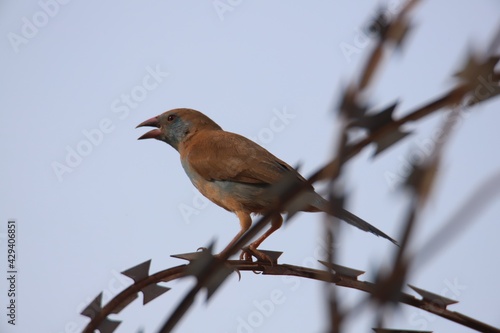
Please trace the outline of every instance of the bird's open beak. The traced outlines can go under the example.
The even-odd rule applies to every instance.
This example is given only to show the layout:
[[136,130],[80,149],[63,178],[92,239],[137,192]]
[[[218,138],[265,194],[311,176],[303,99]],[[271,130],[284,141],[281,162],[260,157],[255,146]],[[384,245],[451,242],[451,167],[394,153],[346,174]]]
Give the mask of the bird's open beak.
[[157,127],[157,129],[152,130],[144,134],[140,137],[139,136],[138,140],[147,139],[152,139],[150,138],[158,139],[161,134],[161,130],[159,128],[160,126],[158,117],[154,117],[152,118],[147,120],[136,126],[136,128],[143,127]]

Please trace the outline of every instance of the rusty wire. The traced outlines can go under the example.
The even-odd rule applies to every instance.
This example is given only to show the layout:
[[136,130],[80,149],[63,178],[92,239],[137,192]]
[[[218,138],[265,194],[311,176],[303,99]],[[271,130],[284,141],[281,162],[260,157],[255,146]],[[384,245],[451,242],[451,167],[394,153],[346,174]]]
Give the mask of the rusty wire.
[[[409,29],[408,14],[420,1],[410,0],[395,18],[383,21],[383,27],[379,34],[379,38],[362,71],[358,83],[352,82],[345,91],[338,109],[342,124],[339,141],[334,158],[320,168],[305,183],[292,185],[283,182],[281,200],[270,208],[269,212],[256,221],[249,231],[222,256],[217,258],[206,252],[189,256],[190,264],[178,266],[151,275],[147,274],[149,264],[142,268],[142,273],[134,279],[135,283],[123,291],[102,308],[99,295],[83,313],[92,319],[83,332],[88,333],[98,329],[102,332],[111,332],[120,324],[107,319],[108,314],[117,313],[136,298],[139,291],[144,293],[144,304],[169,290],[156,284],[187,276],[195,276],[198,280],[165,322],[159,332],[170,332],[193,304],[195,297],[203,289],[207,289],[209,298],[233,271],[250,271],[261,272],[265,275],[290,275],[324,282],[328,285],[351,288],[368,293],[368,300],[380,303],[376,326],[381,327],[384,323],[384,305],[406,304],[437,315],[464,326],[483,332],[500,332],[499,329],[459,313],[448,310],[447,306],[455,302],[415,287],[411,287],[423,297],[419,299],[400,290],[407,284],[408,272],[417,259],[422,262],[429,257],[427,250],[421,257],[408,253],[408,244],[414,233],[414,226],[435,180],[445,140],[435,147],[434,153],[422,167],[415,166],[405,185],[410,191],[410,204],[401,232],[401,247],[396,251],[391,269],[378,272],[377,280],[373,283],[358,280],[354,272],[362,272],[334,265],[335,255],[332,246],[335,235],[331,228],[337,225],[336,219],[328,219],[325,235],[330,246],[325,263],[327,271],[276,263],[227,260],[252,240],[268,223],[271,216],[279,211],[310,185],[321,180],[328,180],[332,186],[341,178],[343,165],[372,143],[378,147],[375,156],[410,134],[400,129],[403,125],[419,120],[438,111],[450,110],[452,118],[460,107],[468,108],[500,95],[500,74],[494,70],[500,58],[495,53],[500,45],[500,29],[484,54],[471,55],[467,64],[457,72],[458,83],[449,91],[413,110],[404,113],[403,117],[394,120],[393,113],[397,107],[396,103],[381,111],[369,114],[361,96],[373,82],[375,74],[379,71],[386,51],[393,44],[400,47]],[[328,298],[331,316],[330,332],[340,332],[343,320],[369,301],[364,300],[347,311],[340,312],[334,287]],[[478,79],[490,75],[496,84],[486,96],[477,97],[474,93],[479,84]],[[455,216],[430,240],[425,248],[437,250],[443,234],[457,220]],[[368,130],[367,136],[350,145],[346,138],[351,127],[360,127]],[[342,208],[344,194],[331,190],[330,201]],[[442,125],[443,133],[448,135],[454,126],[451,120]]]
[[[365,272],[324,262],[320,262],[335,272],[292,265],[264,262],[251,262],[239,260],[228,260],[222,263],[226,269],[237,272],[262,272],[261,276],[269,275],[284,276],[295,276],[333,284],[337,286],[355,289],[373,295],[379,294],[378,284],[365,281],[358,280],[358,276]],[[118,313],[134,300],[139,292],[144,294],[144,289],[162,282],[167,282],[192,275],[192,268],[202,257],[209,256],[215,260],[219,260],[207,253],[196,252],[173,256],[179,258],[189,260],[189,264],[179,265],[150,275],[146,274],[142,279],[138,279],[130,286],[118,294],[103,307],[93,302],[83,311],[88,313],[89,308],[93,310],[92,318],[83,331],[83,333],[91,333],[97,329],[103,333],[112,332],[106,324],[107,315]],[[421,300],[410,294],[400,292],[397,296],[397,301],[442,317],[459,324],[481,332],[494,332],[499,333],[500,329],[479,321],[460,313],[448,310],[446,306],[457,302],[412,286],[421,296]],[[150,260],[129,270],[139,267],[146,273],[149,269]]]

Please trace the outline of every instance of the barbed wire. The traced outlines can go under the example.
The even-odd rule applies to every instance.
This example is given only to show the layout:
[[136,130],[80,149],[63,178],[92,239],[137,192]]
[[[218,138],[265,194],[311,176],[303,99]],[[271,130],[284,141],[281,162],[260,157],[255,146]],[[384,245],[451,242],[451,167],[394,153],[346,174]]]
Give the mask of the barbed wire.
[[[208,300],[231,273],[246,271],[260,272],[264,275],[290,275],[324,282],[331,292],[327,293],[330,310],[330,332],[341,332],[344,319],[358,312],[359,308],[371,303],[378,304],[375,326],[381,332],[385,322],[385,314],[400,304],[412,306],[481,332],[500,332],[499,329],[460,313],[448,310],[448,306],[457,302],[408,284],[408,277],[411,270],[425,262],[432,248],[433,254],[443,247],[441,243],[449,229],[459,224],[472,223],[454,215],[426,244],[421,256],[410,252],[408,246],[415,233],[415,225],[420,222],[419,215],[431,192],[438,175],[441,157],[448,138],[460,113],[500,95],[500,72],[494,70],[499,62],[500,26],[486,51],[471,53],[466,62],[454,75],[457,81],[456,85],[449,91],[396,119],[393,115],[398,106],[397,101],[381,110],[370,110],[366,101],[367,89],[372,85],[376,73],[383,64],[384,55],[392,48],[401,48],[410,30],[409,13],[421,1],[409,0],[394,17],[388,17],[380,13],[377,18],[378,30],[376,43],[358,79],[350,83],[344,91],[339,105],[334,108],[341,123],[335,156],[302,183],[290,182],[286,178],[275,187],[281,192],[280,200],[255,222],[248,232],[221,256],[211,255],[211,246],[204,251],[174,256],[189,261],[189,264],[177,266],[149,275],[150,260],[123,272],[135,282],[105,305],[101,305],[102,293],[81,313],[92,319],[83,332],[92,332],[96,329],[103,333],[112,333],[121,322],[108,319],[108,315],[118,313],[142,293],[144,305],[170,289],[158,284],[189,276],[196,276],[196,283],[187,293],[167,319],[159,332],[170,332],[191,306],[199,292],[206,289]],[[266,227],[270,219],[311,185],[320,180],[329,180],[330,201],[336,210],[343,207],[345,194],[337,184],[341,183],[344,164],[372,143],[376,146],[374,158],[411,134],[403,125],[420,120],[439,111],[450,113],[440,126],[441,139],[423,163],[414,165],[403,185],[407,190],[410,204],[401,228],[400,247],[395,250],[391,268],[376,272],[376,282],[359,281],[357,277],[365,272],[334,264],[336,256],[333,245],[339,224],[335,218],[325,218],[325,234],[328,251],[325,260],[320,262],[327,268],[323,270],[277,263],[280,252],[264,251],[274,262],[229,260],[230,256],[238,252]],[[364,299],[349,309],[341,311],[335,289],[331,286],[351,288],[368,293],[368,299]],[[367,131],[366,136],[352,143],[347,139],[352,128],[361,128]],[[401,291],[407,285],[423,298],[419,299]],[[488,189],[487,195],[499,193],[498,189],[484,186],[480,190]],[[288,216],[287,223],[294,218],[293,212]]]
[[[333,284],[340,287],[355,289],[370,294],[374,300],[379,299],[380,289],[380,283],[361,281],[357,278],[366,272],[363,271],[322,261],[319,262],[332,271],[322,270],[299,266],[276,263],[282,252],[263,251],[276,261],[272,263],[260,261],[254,262],[239,260],[228,260],[223,262],[206,251],[175,255],[171,256],[189,261],[189,263],[166,269],[150,275],[149,271],[151,260],[142,263],[123,272],[125,276],[129,277],[135,282],[118,294],[104,306],[101,305],[102,294],[98,295],[81,313],[91,319],[82,333],[91,333],[98,329],[101,333],[112,333],[121,322],[107,319],[110,314],[117,314],[138,297],[140,291],[143,295],[143,301],[144,305],[171,289],[158,284],[194,275],[198,280],[201,272],[200,267],[206,266],[207,260],[220,261],[224,268],[231,273],[242,274],[239,272],[260,272],[262,276],[270,275],[279,276],[294,276]],[[499,328],[494,327],[458,312],[450,311],[447,307],[458,302],[414,286],[408,285],[423,298],[419,299],[407,293],[399,292],[396,298],[398,302],[429,312],[459,324],[481,332],[500,332]],[[211,293],[208,287],[208,299]]]

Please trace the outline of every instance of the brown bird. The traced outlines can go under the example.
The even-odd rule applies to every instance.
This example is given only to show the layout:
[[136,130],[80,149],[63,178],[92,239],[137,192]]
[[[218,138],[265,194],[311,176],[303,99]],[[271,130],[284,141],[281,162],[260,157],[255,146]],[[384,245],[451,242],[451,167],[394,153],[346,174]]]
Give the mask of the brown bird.
[[[286,177],[298,182],[305,182],[304,178],[293,168],[256,143],[240,135],[222,130],[220,126],[201,112],[185,108],[171,110],[143,122],[136,127],[148,126],[157,128],[142,135],[139,139],[156,139],[169,144],[180,153],[181,164],[194,186],[206,197],[223,208],[236,214],[240,222],[241,229],[221,254],[228,250],[252,225],[251,214],[262,214],[280,199],[275,187]],[[333,210],[331,204],[314,191],[313,186],[308,186],[307,191],[283,210],[282,214],[290,210],[300,202],[302,211],[311,212],[326,212],[360,229],[385,238],[397,245],[397,242],[381,231],[367,222],[346,210]],[[261,259],[268,260],[270,259],[256,248],[275,231],[281,227],[283,219],[278,213],[272,217],[270,228],[242,252],[240,259],[251,260],[251,254]]]

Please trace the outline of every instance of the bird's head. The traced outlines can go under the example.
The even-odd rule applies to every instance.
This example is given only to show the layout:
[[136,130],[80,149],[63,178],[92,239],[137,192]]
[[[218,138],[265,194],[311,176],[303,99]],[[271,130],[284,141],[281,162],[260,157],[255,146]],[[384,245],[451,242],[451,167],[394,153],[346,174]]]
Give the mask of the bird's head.
[[167,143],[177,150],[179,145],[192,135],[201,130],[222,130],[221,127],[201,112],[192,109],[182,108],[171,110],[143,122],[136,127],[155,127],[157,128],[146,133],[137,139],[156,139]]

